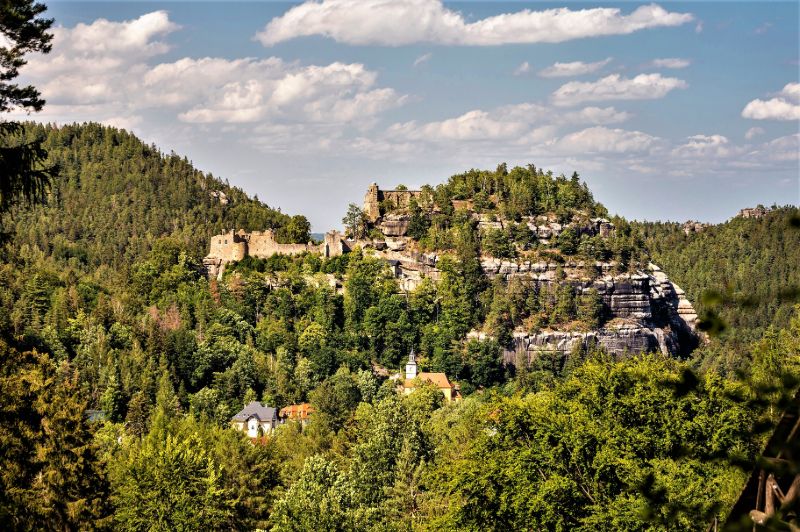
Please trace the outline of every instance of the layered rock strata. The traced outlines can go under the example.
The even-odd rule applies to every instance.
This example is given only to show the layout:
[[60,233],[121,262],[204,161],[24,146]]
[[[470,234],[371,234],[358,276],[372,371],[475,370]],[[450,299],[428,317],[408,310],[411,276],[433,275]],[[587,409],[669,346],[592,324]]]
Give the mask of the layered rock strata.
[[[687,356],[703,339],[696,329],[697,314],[683,291],[676,285],[655,265],[650,265],[647,272],[614,276],[606,275],[593,281],[567,280],[558,282],[572,284],[579,293],[595,288],[603,303],[604,325],[598,330],[582,332],[572,331],[544,330],[533,333],[517,332],[513,334],[512,345],[504,349],[503,358],[506,364],[513,365],[524,363],[528,364],[544,353],[567,359],[579,346],[588,347],[592,345],[602,346],[606,352],[618,357],[646,352],[659,352],[668,356]],[[554,282],[550,268],[538,265],[528,270],[531,277],[543,286]],[[482,334],[471,334],[479,339]]]

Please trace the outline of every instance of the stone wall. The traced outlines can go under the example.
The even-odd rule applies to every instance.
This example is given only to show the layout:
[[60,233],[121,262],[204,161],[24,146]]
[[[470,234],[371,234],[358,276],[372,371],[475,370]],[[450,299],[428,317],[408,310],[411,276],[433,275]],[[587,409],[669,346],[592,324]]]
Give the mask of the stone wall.
[[419,197],[422,191],[416,190],[381,190],[376,183],[372,183],[369,187],[365,195],[363,209],[370,223],[375,223],[380,217],[380,203],[384,201],[390,201],[399,209],[404,209],[409,207],[411,199]]
[[247,246],[246,255],[258,258],[268,258],[276,254],[289,255],[296,255],[308,252],[318,252],[318,246],[311,244],[284,244],[278,243],[275,239],[273,231],[269,230],[261,232],[257,231],[249,233],[243,235],[247,242]]
[[740,210],[738,216],[744,218],[763,218],[771,210],[760,205],[754,208],[745,208]]
[[242,260],[247,254],[247,241],[241,235],[232,231],[228,233],[214,236],[211,240],[209,256],[218,258],[228,262]]
[[313,243],[301,244],[284,244],[276,242],[273,230],[247,232],[241,230],[213,236],[211,240],[209,254],[204,258],[203,263],[209,276],[221,278],[226,264],[243,259],[248,256],[256,258],[268,258],[276,254],[287,255],[296,255],[304,253],[318,253],[326,257],[338,256],[350,251],[351,246],[338,231],[330,231],[326,233],[322,244],[318,245]]

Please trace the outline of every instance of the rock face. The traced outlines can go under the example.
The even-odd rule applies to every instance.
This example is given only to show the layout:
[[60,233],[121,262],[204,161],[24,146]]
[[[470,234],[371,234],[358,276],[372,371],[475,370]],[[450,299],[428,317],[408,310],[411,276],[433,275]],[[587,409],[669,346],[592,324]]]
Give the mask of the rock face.
[[401,215],[386,215],[383,219],[379,227],[383,234],[388,237],[398,237],[405,236],[410,222],[410,217]]
[[[567,359],[578,346],[599,345],[616,357],[645,352],[659,352],[668,356],[687,356],[703,338],[696,330],[697,314],[681,289],[676,285],[656,266],[651,264],[646,272],[613,276],[607,275],[593,281],[559,281],[571,283],[579,293],[594,288],[602,298],[605,325],[596,331],[576,332],[542,330],[536,333],[514,332],[511,346],[504,350],[503,357],[506,364],[513,365],[524,363],[528,364],[543,353],[554,353]],[[529,275],[543,285],[556,282],[550,277],[548,265],[540,264],[528,268]],[[501,272],[503,268],[499,266],[497,273]],[[482,335],[473,333],[474,338]]]
[[524,362],[530,365],[532,361],[543,353],[555,353],[567,359],[578,346],[587,347],[591,345],[601,346],[609,353],[617,357],[644,352],[660,352],[670,355],[678,354],[680,346],[676,337],[660,328],[651,328],[633,323],[625,323],[595,331],[580,332],[544,331],[532,335],[518,332],[513,335],[513,349],[504,349],[503,358],[506,365],[515,365]]

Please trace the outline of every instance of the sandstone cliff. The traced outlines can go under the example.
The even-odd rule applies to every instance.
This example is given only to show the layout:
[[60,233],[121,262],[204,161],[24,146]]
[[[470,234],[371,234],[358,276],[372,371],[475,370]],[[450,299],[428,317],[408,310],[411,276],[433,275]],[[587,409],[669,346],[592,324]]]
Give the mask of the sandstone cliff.
[[[609,274],[594,280],[569,280],[578,292],[595,288],[602,299],[605,324],[597,330],[580,332],[574,331],[544,330],[533,333],[517,331],[513,335],[512,345],[504,350],[503,358],[506,364],[515,365],[523,362],[529,364],[542,353],[555,353],[566,358],[580,345],[587,347],[591,344],[602,346],[607,352],[617,357],[644,352],[659,352],[668,356],[687,356],[704,338],[696,329],[697,314],[681,288],[673,283],[659,267],[651,264],[646,272],[613,276]],[[529,268],[523,266],[536,281],[546,284],[555,282],[551,267],[539,264]],[[495,273],[513,268],[491,267]],[[475,332],[470,335],[475,338],[483,338],[484,334]],[[511,274],[520,275],[518,269]]]

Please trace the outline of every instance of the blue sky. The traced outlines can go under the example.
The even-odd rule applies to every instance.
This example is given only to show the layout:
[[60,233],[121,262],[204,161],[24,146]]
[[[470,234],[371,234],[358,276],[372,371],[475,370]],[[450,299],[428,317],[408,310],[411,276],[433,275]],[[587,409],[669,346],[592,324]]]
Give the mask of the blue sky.
[[348,202],[359,202],[370,181],[385,186],[435,184],[464,169],[531,163],[558,173],[578,171],[609,210],[630,218],[720,221],[755,203],[800,203],[800,90],[798,60],[800,14],[797,2],[671,2],[659,3],[441,2],[437,0],[318,0],[306,3],[244,2],[48,2],[49,12],[58,25],[52,54],[31,58],[22,75],[41,88],[49,104],[36,120],[64,122],[96,120],[133,130],[147,142],[188,157],[201,169],[223,178],[285,212],[306,214],[317,232],[339,225]]

